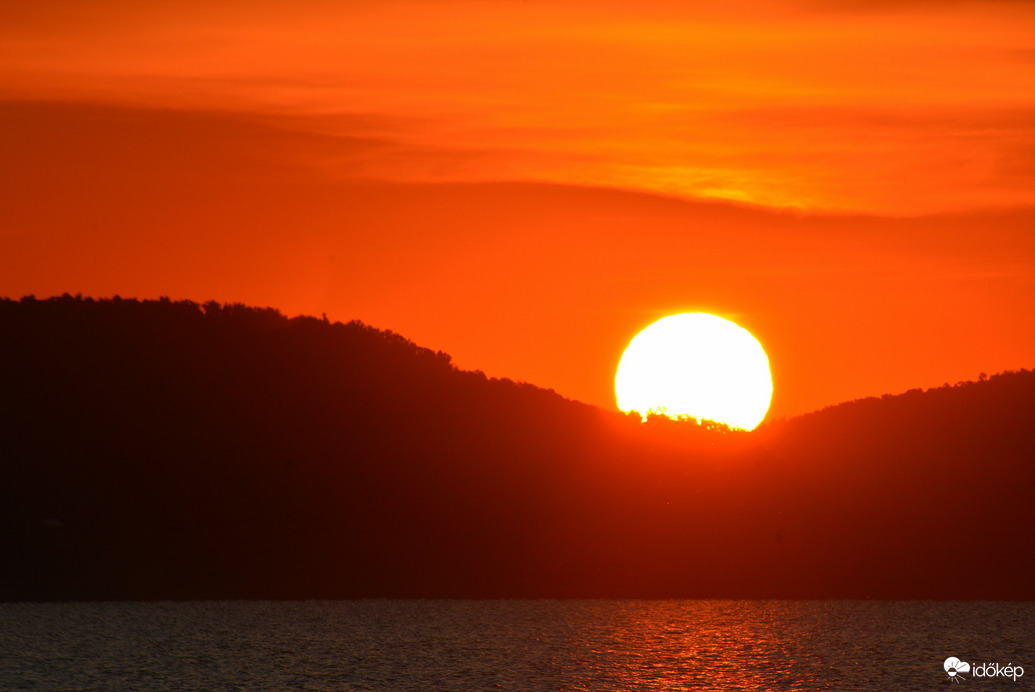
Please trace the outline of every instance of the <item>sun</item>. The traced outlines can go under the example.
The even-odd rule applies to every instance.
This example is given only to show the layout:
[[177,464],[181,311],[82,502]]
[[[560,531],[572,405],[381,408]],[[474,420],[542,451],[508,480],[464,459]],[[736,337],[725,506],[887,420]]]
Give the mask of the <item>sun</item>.
[[661,413],[672,417],[683,415],[720,422],[735,428],[751,430],[763,420],[770,405],[773,389],[768,357],[758,340],[747,331],[733,322],[707,313],[683,313],[662,318],[639,333],[624,351],[616,373],[615,386],[618,407],[624,411],[637,411],[645,416],[650,412]]

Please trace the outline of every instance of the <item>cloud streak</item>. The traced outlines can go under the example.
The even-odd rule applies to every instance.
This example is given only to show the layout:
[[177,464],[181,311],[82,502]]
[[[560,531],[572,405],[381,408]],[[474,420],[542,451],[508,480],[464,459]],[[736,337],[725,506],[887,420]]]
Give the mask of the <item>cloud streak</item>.
[[149,3],[145,6],[99,1],[88,5],[59,4],[46,14],[23,3],[9,3],[0,26],[0,75],[6,98],[70,100],[213,111],[225,110],[299,119],[291,126],[326,134],[334,119],[366,114],[396,122],[390,138],[427,153],[423,164],[406,169],[402,152],[388,149],[366,163],[370,173],[390,179],[436,181],[515,179],[628,187],[693,197],[717,197],[768,205],[902,214],[1035,202],[1028,176],[1032,126],[1009,117],[1035,110],[1035,75],[1030,58],[1035,11],[1020,3],[969,4],[886,3],[902,11],[854,13],[827,12],[807,3],[785,6],[744,2],[719,10],[689,10],[674,3],[651,2],[632,8],[588,3],[518,3],[258,4]]

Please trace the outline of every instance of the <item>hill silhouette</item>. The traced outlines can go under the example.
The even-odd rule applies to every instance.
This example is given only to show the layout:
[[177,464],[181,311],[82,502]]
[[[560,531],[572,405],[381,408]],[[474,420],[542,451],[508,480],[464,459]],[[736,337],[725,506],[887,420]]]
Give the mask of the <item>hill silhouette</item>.
[[564,399],[552,391],[457,369],[445,353],[424,349],[391,332],[238,305],[86,298],[0,300],[0,547],[0,599],[350,598],[355,597],[652,597],[1029,599],[1035,597],[1035,505],[1029,501],[1035,489],[1035,374],[1026,370],[936,389],[852,402],[746,433],[685,421],[627,416]]

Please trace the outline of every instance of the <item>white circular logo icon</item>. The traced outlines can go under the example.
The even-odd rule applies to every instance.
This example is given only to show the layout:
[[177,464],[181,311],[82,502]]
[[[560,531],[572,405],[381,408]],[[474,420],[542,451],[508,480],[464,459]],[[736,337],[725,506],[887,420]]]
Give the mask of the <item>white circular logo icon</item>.
[[965,679],[960,674],[970,672],[971,668],[970,664],[961,660],[956,657],[949,657],[945,659],[943,667],[951,680],[958,683],[960,679]]

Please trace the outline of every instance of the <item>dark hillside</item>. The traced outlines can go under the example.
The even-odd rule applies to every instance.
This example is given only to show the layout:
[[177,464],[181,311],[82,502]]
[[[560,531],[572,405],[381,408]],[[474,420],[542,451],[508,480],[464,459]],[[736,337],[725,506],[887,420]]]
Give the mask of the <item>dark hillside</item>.
[[447,355],[420,348],[398,335],[364,326],[285,317],[273,310],[186,302],[64,298],[0,302],[0,565],[0,599],[577,596],[1031,598],[1035,592],[1033,523],[1035,374],[1024,371],[961,386],[847,404],[748,434],[653,418],[649,423],[563,399],[551,391],[454,369]]
[[774,434],[774,459],[784,470],[779,483],[784,495],[787,543],[799,535],[813,545],[828,544],[832,555],[844,551],[843,561],[828,560],[817,553],[811,573],[820,581],[835,585],[855,580],[870,584],[871,594],[899,593],[946,599],[978,594],[985,598],[1035,598],[1035,542],[1031,531],[1035,520],[1035,371],[996,374],[987,380],[846,403],[790,421]]

